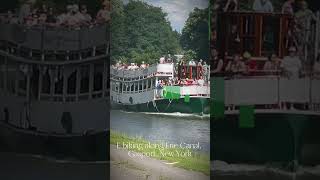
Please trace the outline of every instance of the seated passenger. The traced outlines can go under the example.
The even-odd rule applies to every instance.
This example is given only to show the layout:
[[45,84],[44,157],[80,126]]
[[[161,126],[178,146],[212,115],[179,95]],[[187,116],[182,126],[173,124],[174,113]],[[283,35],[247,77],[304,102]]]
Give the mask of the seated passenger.
[[196,66],[196,63],[193,58],[190,62],[189,60],[189,65],[192,66]]
[[234,58],[232,65],[231,66],[231,71],[234,73],[245,73],[247,69],[244,61],[240,60],[240,57],[239,56],[235,56],[235,60]]
[[235,65],[235,59],[238,59],[239,57],[239,55],[237,54],[235,54],[232,59],[228,60],[227,64],[225,68],[225,72],[230,73],[232,72],[232,67],[234,63]]
[[92,19],[91,15],[87,12],[87,6],[85,5],[81,5],[81,9],[80,12],[82,16],[82,21],[81,23],[85,25],[91,24],[89,23],[93,20]]
[[45,25],[47,20],[47,15],[43,13],[39,15],[38,22],[39,25]]
[[249,52],[245,52],[243,56],[243,60],[246,64],[247,66],[247,70],[249,71],[253,71],[253,72],[258,70],[257,60],[256,62],[256,60],[251,58],[251,54]]
[[279,66],[278,68],[279,63],[278,65],[278,59],[276,55],[274,54],[273,54],[269,56],[268,57],[267,63],[266,61],[263,68],[264,72],[265,70],[269,75],[269,73],[273,73],[274,71],[278,70]]
[[54,25],[57,21],[57,19],[53,11],[53,9],[54,8],[50,7],[48,12],[46,22],[50,24],[50,25]]
[[147,66],[144,61],[141,62],[143,63],[139,66],[144,69],[148,67]]
[[301,70],[302,66],[301,60],[299,58],[296,54],[296,48],[294,47],[290,47],[289,50],[289,56],[284,57],[284,58],[280,66],[283,70],[286,75],[290,78],[299,78],[299,74]]
[[98,12],[96,17],[97,23],[102,23],[107,22],[109,21],[111,17],[109,16],[111,16],[110,7],[110,2],[107,2],[105,1],[103,9],[99,10],[99,12]]
[[271,4],[270,0],[255,0],[253,4],[253,8],[252,9],[257,12],[272,13],[274,10],[272,3]]
[[159,61],[160,64],[164,64],[165,62],[165,57],[161,57]]
[[218,73],[222,72],[224,63],[222,58],[220,58],[217,56],[213,58],[214,62],[213,60],[214,66],[215,69],[211,72],[214,73]]

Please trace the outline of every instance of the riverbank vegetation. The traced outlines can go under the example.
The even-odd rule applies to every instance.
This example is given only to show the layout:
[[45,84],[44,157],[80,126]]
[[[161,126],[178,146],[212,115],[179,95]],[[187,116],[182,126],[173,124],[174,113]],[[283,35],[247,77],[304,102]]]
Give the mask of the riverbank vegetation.
[[129,63],[131,62],[140,63],[144,61],[151,64],[157,62],[161,56],[169,54],[173,55],[176,54],[194,54],[194,56],[187,56],[190,58],[208,60],[209,44],[209,28],[208,21],[209,17],[208,12],[208,8],[204,9],[195,8],[193,12],[190,15],[181,33],[173,30],[165,12],[160,7],[156,7],[141,1],[132,0],[125,4],[122,0],[111,0],[112,5],[111,22],[111,60],[113,63],[119,60]]

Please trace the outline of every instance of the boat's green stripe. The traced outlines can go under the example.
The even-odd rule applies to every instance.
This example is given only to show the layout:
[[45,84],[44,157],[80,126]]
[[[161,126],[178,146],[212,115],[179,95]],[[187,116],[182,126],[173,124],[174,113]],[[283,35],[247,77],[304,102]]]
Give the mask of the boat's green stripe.
[[254,112],[254,105],[243,105],[241,106],[240,107],[239,123],[239,127],[242,128],[253,128],[255,127]]

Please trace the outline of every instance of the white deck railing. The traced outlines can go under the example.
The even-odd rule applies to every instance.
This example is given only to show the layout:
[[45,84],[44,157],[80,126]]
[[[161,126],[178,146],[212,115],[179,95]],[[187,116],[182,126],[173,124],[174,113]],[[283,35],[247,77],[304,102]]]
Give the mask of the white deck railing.
[[277,108],[281,108],[281,104],[285,103],[298,104],[303,106],[308,109],[320,105],[320,80],[318,79],[307,78],[297,79],[291,79],[275,77],[261,77],[259,78],[247,78],[239,79],[225,80],[224,95],[225,105],[228,106],[251,105],[278,105]]

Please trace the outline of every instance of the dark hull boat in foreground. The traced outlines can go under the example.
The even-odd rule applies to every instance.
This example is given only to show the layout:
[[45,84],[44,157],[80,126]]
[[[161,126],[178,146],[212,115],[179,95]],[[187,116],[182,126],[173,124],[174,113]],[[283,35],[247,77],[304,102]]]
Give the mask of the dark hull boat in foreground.
[[107,67],[109,55],[109,39],[107,31],[107,24],[99,24],[92,27],[71,30],[60,27],[52,28],[48,32],[46,27],[26,27],[22,25],[0,24],[0,122],[0,150],[25,154],[78,161],[107,161],[108,123],[109,116],[108,112],[109,104],[107,100]]

